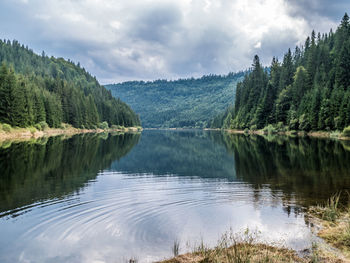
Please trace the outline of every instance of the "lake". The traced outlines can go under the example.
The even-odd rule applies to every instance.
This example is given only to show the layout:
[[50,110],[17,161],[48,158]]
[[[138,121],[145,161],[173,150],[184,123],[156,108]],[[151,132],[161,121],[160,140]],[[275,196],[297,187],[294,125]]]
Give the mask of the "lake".
[[77,135],[70,138],[54,137],[24,142],[5,142],[0,145],[0,262],[125,262],[134,257],[140,262],[151,262],[172,256],[172,248],[175,240],[180,243],[180,252],[185,252],[202,242],[214,246],[221,235],[230,229],[234,232],[242,232],[248,229],[259,232],[259,240],[300,250],[310,247],[313,237],[307,219],[304,215],[305,208],[324,201],[335,192],[350,189],[350,143],[326,139],[232,135],[214,131],[181,130],[175,131],[147,130],[139,134],[93,134]]

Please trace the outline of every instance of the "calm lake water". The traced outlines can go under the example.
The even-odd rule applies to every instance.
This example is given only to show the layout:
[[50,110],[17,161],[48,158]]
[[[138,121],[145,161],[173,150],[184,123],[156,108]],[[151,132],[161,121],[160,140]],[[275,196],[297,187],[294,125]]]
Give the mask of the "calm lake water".
[[233,233],[243,231],[247,228],[259,231],[260,240],[275,243],[299,250],[309,247],[312,236],[303,212],[305,207],[321,202],[337,191],[350,188],[350,143],[321,139],[230,135],[206,131],[145,131],[141,134],[114,135],[110,134],[78,135],[68,139],[57,137],[22,143],[3,143],[0,147],[0,262],[125,262],[132,257],[141,262],[151,262],[171,256],[174,240],[180,241],[180,252],[185,252],[203,240],[207,245],[215,245],[220,235],[232,228]]

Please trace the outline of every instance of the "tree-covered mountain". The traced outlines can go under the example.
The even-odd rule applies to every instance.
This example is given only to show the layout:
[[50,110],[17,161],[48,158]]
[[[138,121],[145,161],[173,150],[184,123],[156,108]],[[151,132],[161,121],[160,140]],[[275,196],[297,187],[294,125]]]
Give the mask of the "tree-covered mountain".
[[147,82],[141,81],[124,82],[120,84],[106,85],[105,87],[112,91],[113,96],[118,97],[130,105],[140,116],[144,127],[207,127],[208,121],[213,118],[234,102],[234,95],[237,82],[243,79],[245,72],[235,73],[231,73],[225,76],[215,75],[204,76],[197,79],[191,78],[171,81],[165,80],[159,80]]
[[100,85],[97,80],[78,64],[59,58],[49,57],[43,52],[41,56],[37,55],[33,51],[16,41],[0,41],[0,122],[9,124],[13,126],[25,127],[40,123],[45,122],[51,127],[59,127],[62,123],[68,123],[76,127],[94,128],[105,121],[111,125],[136,126],[140,124],[139,118],[128,105],[112,96],[110,92]]
[[217,122],[216,126],[222,126],[226,128],[245,128],[260,129],[270,124],[293,130],[341,130],[350,124],[350,29],[349,18],[346,13],[335,33],[331,30],[328,34],[317,34],[313,31],[311,36],[306,39],[305,44],[300,47],[296,47],[294,53],[289,49],[281,63],[274,57],[269,71],[264,70],[259,61],[259,57],[255,56],[251,73],[246,75],[243,81],[237,85],[235,105],[232,109],[227,110],[225,116],[221,116],[222,123]]

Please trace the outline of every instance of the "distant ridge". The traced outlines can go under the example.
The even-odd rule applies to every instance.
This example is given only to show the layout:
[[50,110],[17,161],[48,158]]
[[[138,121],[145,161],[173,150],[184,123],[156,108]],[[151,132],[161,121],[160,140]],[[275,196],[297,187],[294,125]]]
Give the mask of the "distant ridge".
[[129,104],[141,118],[143,127],[193,127],[200,128],[207,127],[210,120],[223,111],[230,105],[234,103],[234,99],[236,84],[243,79],[245,72],[231,73],[227,75],[208,75],[197,79],[193,78],[174,80],[159,80],[146,82],[142,81],[131,81],[118,84],[105,85],[106,88],[112,91],[112,95],[119,98]]

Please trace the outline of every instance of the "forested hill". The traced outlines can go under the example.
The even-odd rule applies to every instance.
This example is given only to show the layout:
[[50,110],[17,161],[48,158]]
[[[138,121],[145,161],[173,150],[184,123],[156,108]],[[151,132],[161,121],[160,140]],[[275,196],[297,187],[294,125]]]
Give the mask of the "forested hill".
[[307,38],[304,45],[300,47],[296,47],[294,52],[289,51],[285,54],[282,63],[273,58],[270,72],[264,71],[257,56],[255,56],[251,73],[246,75],[243,81],[237,85],[235,107],[227,112],[223,125],[226,128],[243,128],[260,129],[268,125],[273,128],[308,131],[313,130],[341,130],[350,124],[350,29],[349,18],[346,13],[335,33],[331,31],[326,34],[317,34],[313,31],[311,37]]
[[118,97],[130,105],[140,116],[144,127],[207,127],[209,120],[223,111],[234,102],[234,95],[237,82],[243,79],[244,71],[236,74],[231,73],[225,76],[211,75],[196,79],[192,78],[188,79],[181,79],[173,81],[163,80],[159,80],[148,82],[141,81],[125,82],[120,84],[106,85],[105,87],[112,91],[113,96]]
[[60,58],[48,57],[44,53],[40,56],[16,41],[0,41],[0,123],[5,123],[15,126],[24,127],[46,123],[51,127],[60,127],[61,123],[67,123],[80,128],[94,128],[104,121],[111,125],[135,126],[140,125],[139,118],[127,104],[113,97],[109,91],[99,84],[97,80],[78,64]]

